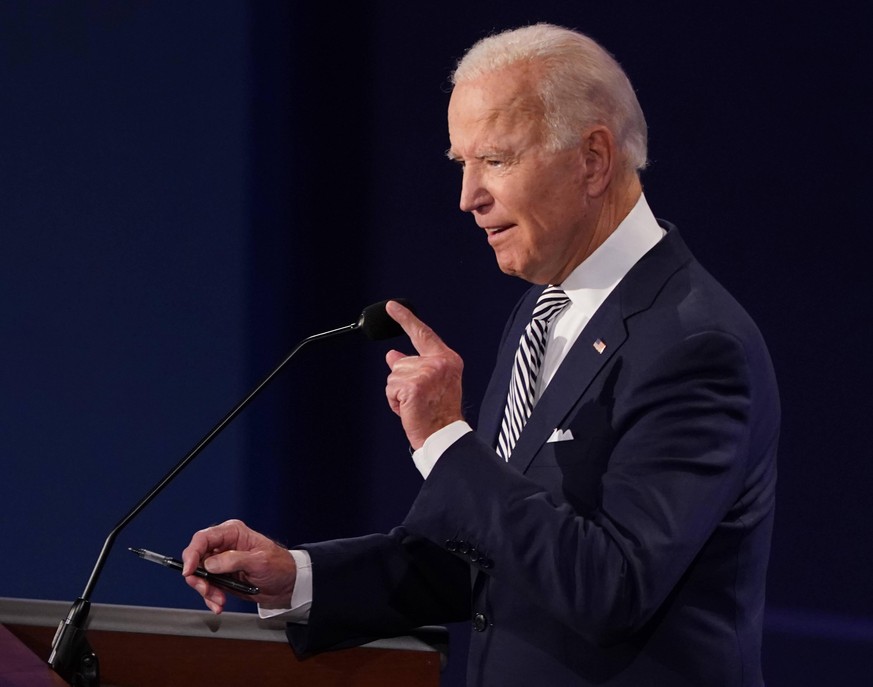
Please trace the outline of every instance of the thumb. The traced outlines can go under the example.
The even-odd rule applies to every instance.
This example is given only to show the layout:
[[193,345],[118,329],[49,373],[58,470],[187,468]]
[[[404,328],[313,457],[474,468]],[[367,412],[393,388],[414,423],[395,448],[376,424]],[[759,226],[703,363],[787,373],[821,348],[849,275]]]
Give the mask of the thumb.
[[221,553],[215,554],[206,558],[203,562],[203,566],[208,572],[218,574],[238,572],[245,569],[245,558],[248,552],[236,551],[229,551]]
[[409,356],[399,351],[393,349],[388,351],[385,358],[389,369],[393,371],[395,364],[399,361]]

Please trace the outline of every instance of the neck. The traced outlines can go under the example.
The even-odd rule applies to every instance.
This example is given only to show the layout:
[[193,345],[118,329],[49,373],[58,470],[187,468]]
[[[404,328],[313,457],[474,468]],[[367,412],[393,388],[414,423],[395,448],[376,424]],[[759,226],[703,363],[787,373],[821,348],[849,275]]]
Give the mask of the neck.
[[535,283],[547,283],[557,285],[606,241],[633,209],[642,194],[642,188],[638,175],[634,172],[626,172],[613,178],[612,183],[598,196],[591,199],[591,230],[585,231],[587,239],[583,245],[578,245],[573,257],[564,264],[562,270],[548,282],[531,280]]
[[598,239],[595,249],[607,239],[617,228],[637,203],[642,193],[642,187],[638,175],[634,172],[625,172],[609,186],[603,196],[596,222],[595,235]]

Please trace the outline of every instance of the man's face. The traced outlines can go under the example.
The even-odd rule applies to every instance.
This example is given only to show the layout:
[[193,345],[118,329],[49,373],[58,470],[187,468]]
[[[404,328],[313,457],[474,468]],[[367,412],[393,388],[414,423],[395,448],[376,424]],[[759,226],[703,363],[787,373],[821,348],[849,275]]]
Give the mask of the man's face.
[[525,72],[517,66],[456,86],[449,102],[448,119],[451,147],[448,155],[462,165],[463,175],[460,208],[473,214],[478,226],[484,229],[502,271],[537,284],[558,284],[590,253],[595,219],[586,191],[584,154],[582,145],[552,153],[545,146],[542,107]]

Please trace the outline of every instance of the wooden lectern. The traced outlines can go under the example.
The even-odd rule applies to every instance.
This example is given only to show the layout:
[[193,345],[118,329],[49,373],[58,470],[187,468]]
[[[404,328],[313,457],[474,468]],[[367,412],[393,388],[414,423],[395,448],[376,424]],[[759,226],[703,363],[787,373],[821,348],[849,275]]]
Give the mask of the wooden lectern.
[[[205,611],[93,604],[90,611],[87,631],[88,639],[99,659],[101,685],[107,687],[172,686],[199,687],[305,685],[309,687],[348,687],[437,686],[447,653],[448,635],[443,627],[425,627],[410,636],[376,641],[358,648],[338,650],[301,660],[296,657],[285,640],[283,621],[259,619],[256,614],[226,613],[217,616]],[[57,626],[70,609],[65,602],[0,598],[0,687],[62,686],[66,683],[49,668],[46,662]]]

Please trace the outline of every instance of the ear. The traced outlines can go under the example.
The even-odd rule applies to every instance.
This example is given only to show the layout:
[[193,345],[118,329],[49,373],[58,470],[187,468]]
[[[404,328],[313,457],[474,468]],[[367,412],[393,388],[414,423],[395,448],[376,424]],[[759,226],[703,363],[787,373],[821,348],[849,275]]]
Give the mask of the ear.
[[585,163],[585,180],[587,185],[588,193],[591,197],[599,197],[608,189],[617,172],[618,163],[616,146],[613,134],[606,126],[597,125],[588,129],[583,133],[582,142],[582,153]]

